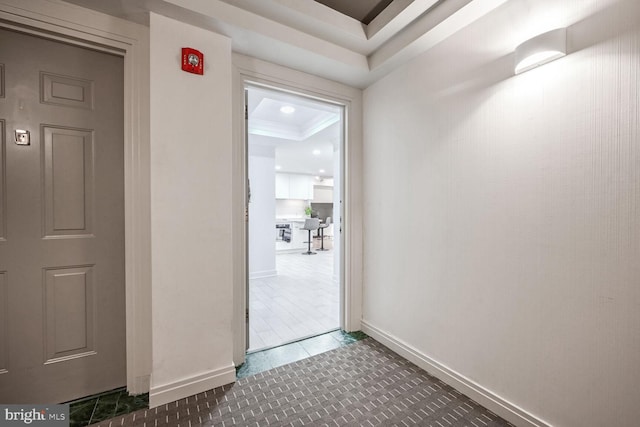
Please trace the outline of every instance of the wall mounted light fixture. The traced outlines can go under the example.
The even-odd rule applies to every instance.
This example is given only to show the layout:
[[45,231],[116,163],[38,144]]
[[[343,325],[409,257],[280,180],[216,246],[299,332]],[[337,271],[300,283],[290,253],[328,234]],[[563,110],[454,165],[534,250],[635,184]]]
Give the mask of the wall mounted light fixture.
[[559,58],[565,56],[567,52],[566,45],[566,28],[560,28],[539,35],[519,45],[515,51],[515,74],[519,74]]

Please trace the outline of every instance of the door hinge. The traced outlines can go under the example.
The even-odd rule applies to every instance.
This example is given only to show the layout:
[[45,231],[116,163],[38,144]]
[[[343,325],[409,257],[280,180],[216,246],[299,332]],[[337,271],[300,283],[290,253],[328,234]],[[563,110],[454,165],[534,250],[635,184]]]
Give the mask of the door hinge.
[[249,318],[249,310],[247,307],[246,312],[246,319],[248,322]]
[[249,106],[245,105],[245,120],[248,120],[248,107]]

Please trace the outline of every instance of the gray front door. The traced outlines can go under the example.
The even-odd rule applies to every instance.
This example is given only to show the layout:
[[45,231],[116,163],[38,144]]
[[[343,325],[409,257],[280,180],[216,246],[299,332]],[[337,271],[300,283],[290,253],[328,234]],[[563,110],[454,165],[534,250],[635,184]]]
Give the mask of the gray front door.
[[126,385],[125,340],[123,112],[123,58],[38,37],[0,29],[0,318],[0,403],[48,403],[61,402]]

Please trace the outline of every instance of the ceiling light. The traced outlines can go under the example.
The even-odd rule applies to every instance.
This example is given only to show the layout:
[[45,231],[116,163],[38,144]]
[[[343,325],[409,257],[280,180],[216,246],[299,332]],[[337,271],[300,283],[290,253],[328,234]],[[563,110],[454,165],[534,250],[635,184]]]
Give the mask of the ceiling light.
[[285,105],[280,108],[280,111],[285,114],[291,114],[295,112],[296,111],[295,108],[289,105]]
[[321,154],[321,151],[317,149],[315,150],[313,150],[312,153],[313,155],[317,155],[316,156]]
[[519,74],[559,58],[565,56],[567,52],[566,45],[566,28],[560,28],[539,35],[519,45],[515,51],[515,74]]
[[277,170],[281,170],[281,166],[280,165],[276,165],[275,168]]
[[322,174],[326,172],[325,171],[324,169],[320,169],[319,172],[320,173]]

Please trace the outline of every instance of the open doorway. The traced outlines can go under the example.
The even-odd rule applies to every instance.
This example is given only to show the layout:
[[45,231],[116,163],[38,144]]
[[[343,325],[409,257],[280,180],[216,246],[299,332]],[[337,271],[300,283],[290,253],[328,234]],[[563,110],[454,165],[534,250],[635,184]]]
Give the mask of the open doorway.
[[248,337],[247,350],[251,352],[273,347],[339,329],[341,325],[341,262],[340,226],[342,193],[341,186],[344,118],[343,107],[335,104],[264,87],[248,86],[246,90],[247,116],[247,165],[250,194],[248,209]]

